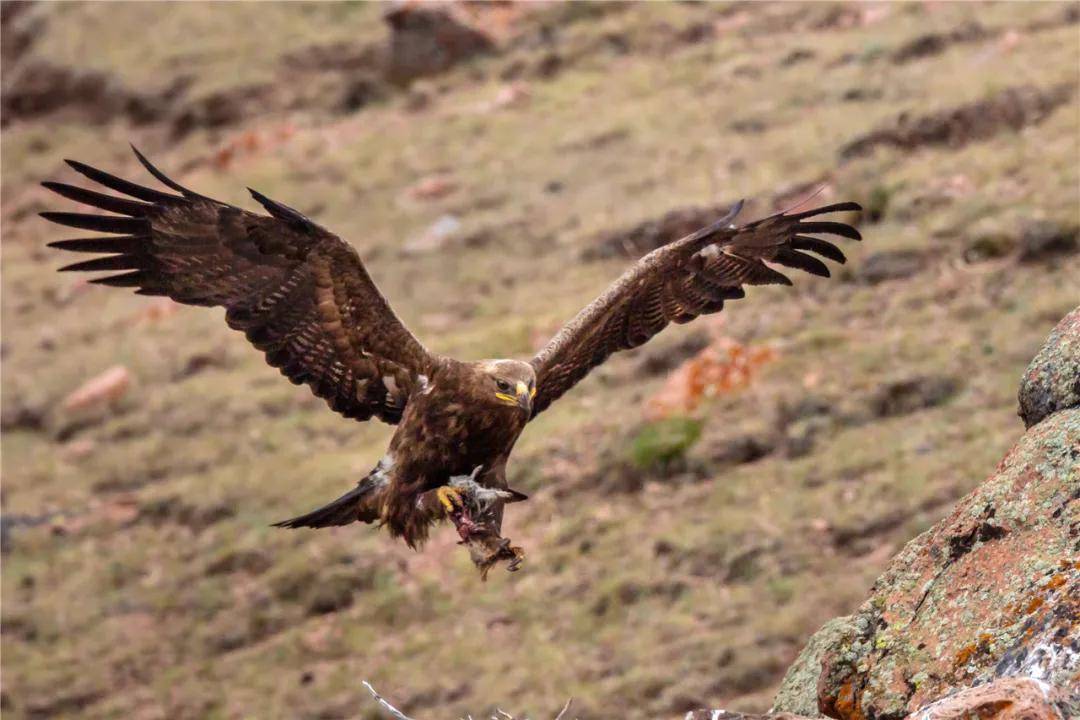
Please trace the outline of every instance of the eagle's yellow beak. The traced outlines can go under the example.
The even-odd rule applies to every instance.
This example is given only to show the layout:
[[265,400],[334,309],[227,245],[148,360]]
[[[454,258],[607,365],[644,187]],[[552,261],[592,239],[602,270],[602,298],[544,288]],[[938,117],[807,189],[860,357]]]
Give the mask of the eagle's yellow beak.
[[528,387],[524,382],[518,381],[515,388],[517,405],[528,413],[531,409],[531,405],[532,395]]
[[532,399],[535,395],[535,389],[531,391],[526,383],[518,381],[515,388],[515,395],[499,392],[495,393],[496,397],[506,404],[516,406],[527,412],[531,412],[531,403]]

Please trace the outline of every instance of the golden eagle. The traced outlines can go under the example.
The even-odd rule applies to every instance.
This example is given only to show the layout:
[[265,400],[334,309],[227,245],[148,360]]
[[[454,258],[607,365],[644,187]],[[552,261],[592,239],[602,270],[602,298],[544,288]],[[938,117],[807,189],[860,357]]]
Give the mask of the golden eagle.
[[397,427],[384,457],[357,486],[329,504],[277,525],[285,527],[320,527],[379,522],[414,548],[423,542],[432,524],[450,517],[483,571],[502,558],[516,568],[522,553],[499,535],[503,505],[525,497],[507,487],[506,460],[525,425],[613,353],[642,345],[670,323],[685,323],[744,296],[743,285],[792,284],[769,262],[828,277],[827,266],[805,250],[842,264],[846,258],[836,246],[813,235],[830,234],[860,240],[860,233],[848,224],[810,219],[826,213],[861,209],[852,201],[795,213],[782,213],[740,226],[732,224],[742,203],[716,222],[646,254],[572,320],[530,361],[503,359],[464,362],[432,353],[402,324],[369,275],[355,249],[302,214],[251,189],[251,195],[269,214],[256,214],[193,192],[168,178],[135,149],[141,164],[173,193],[142,186],[68,159],[71,168],[118,196],[51,181],[43,186],[67,198],[112,214],[43,212],[45,220],[108,235],[52,242],[52,248],[104,255],[61,268],[70,271],[116,271],[90,282],[135,289],[137,294],[169,297],[182,304],[225,307],[227,324],[245,335],[292,383],[307,385],[337,413],[362,422],[374,416]]

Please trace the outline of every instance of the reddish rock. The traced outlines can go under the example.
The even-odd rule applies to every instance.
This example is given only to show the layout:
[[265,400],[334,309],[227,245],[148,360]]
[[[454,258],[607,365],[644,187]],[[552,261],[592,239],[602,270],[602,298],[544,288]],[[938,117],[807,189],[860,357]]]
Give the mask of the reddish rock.
[[1080,408],[1057,411],[1027,432],[983,484],[959,503],[947,517],[908,544],[874,585],[870,597],[855,615],[830,622],[811,642],[787,675],[777,699],[777,709],[812,714],[815,698],[820,713],[845,720],[900,718],[954,691],[1003,677],[1029,677],[1059,688],[1080,688],[1080,553],[1076,534],[1080,521]]
[[939,700],[910,715],[908,720],[1065,720],[1073,716],[1070,699],[1064,693],[1054,689],[1037,680],[1026,678],[1005,678],[983,685],[967,689]]
[[131,376],[128,370],[122,366],[114,366],[89,380],[65,398],[62,405],[65,411],[74,412],[111,405],[120,400],[130,387],[131,381]]
[[457,190],[458,184],[451,176],[441,174],[424,177],[406,191],[410,198],[423,201],[439,199],[448,195]]
[[785,712],[764,714],[750,714],[720,710],[709,710],[704,709],[688,712],[683,720],[808,720],[803,716]]

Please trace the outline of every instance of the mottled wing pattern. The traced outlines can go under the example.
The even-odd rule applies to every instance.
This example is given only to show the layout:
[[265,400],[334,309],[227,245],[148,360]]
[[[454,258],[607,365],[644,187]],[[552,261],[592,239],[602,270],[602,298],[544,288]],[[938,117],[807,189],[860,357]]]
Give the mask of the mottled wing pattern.
[[56,194],[113,214],[107,215],[60,212],[41,213],[49,221],[108,235],[49,243],[63,250],[104,255],[61,268],[68,271],[113,271],[90,282],[119,287],[133,287],[138,294],[169,297],[183,304],[226,307],[226,321],[265,354],[266,360],[296,384],[305,383],[337,413],[362,421],[374,416],[393,424],[399,420],[410,392],[436,361],[398,319],[373,282],[354,249],[296,211],[251,190],[252,195],[270,215],[258,215],[189,191],[163,175],[135,150],[146,169],[176,194],[144,187],[74,161],[66,161],[77,172],[120,195],[106,194],[62,183],[42,183]]
[[861,210],[857,203],[845,202],[791,214],[777,214],[737,228],[731,224],[743,204],[736,205],[728,215],[709,226],[647,254],[564,327],[531,361],[537,373],[537,393],[533,405],[533,416],[544,410],[614,352],[637,347],[652,338],[670,323],[685,323],[699,316],[720,311],[726,301],[744,297],[743,285],[792,284],[786,276],[768,265],[772,262],[828,278],[830,272],[824,263],[806,251],[843,264],[845,256],[834,244],[813,235],[830,234],[860,240],[860,232],[847,224],[809,219],[826,213]]

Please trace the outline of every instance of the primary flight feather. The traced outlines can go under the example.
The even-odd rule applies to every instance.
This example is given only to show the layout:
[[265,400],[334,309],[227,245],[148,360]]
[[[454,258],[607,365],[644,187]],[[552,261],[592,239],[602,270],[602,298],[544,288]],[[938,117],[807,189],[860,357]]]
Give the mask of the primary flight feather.
[[[860,210],[856,202],[837,203],[798,213],[781,213],[741,226],[733,225],[742,203],[716,223],[646,254],[570,322],[531,360],[460,361],[429,352],[396,316],[350,245],[298,212],[251,190],[252,196],[269,214],[256,214],[188,190],[164,175],[135,149],[142,165],[173,193],[141,186],[75,161],[66,161],[74,170],[118,196],[51,181],[42,184],[63,197],[112,213],[108,215],[44,211],[43,218],[62,225],[108,234],[49,243],[53,248],[100,255],[61,270],[113,272],[90,282],[135,289],[137,294],[165,296],[184,304],[225,307],[227,325],[243,333],[292,383],[305,384],[337,413],[360,421],[377,417],[397,427],[384,458],[354,489],[315,511],[278,524],[287,527],[321,527],[377,521],[415,548],[424,541],[432,524],[450,517],[465,541],[492,534],[501,542],[486,545],[474,560],[484,569],[504,557],[515,567],[522,552],[497,536],[504,504],[525,498],[507,486],[506,462],[523,427],[613,353],[642,345],[668,325],[720,311],[726,301],[744,297],[743,285],[792,284],[773,264],[827,277],[830,271],[815,255],[842,263],[845,257],[834,244],[814,236],[823,234],[862,239],[851,225],[815,219],[827,213]],[[475,521],[478,516],[490,517],[493,530]]]

